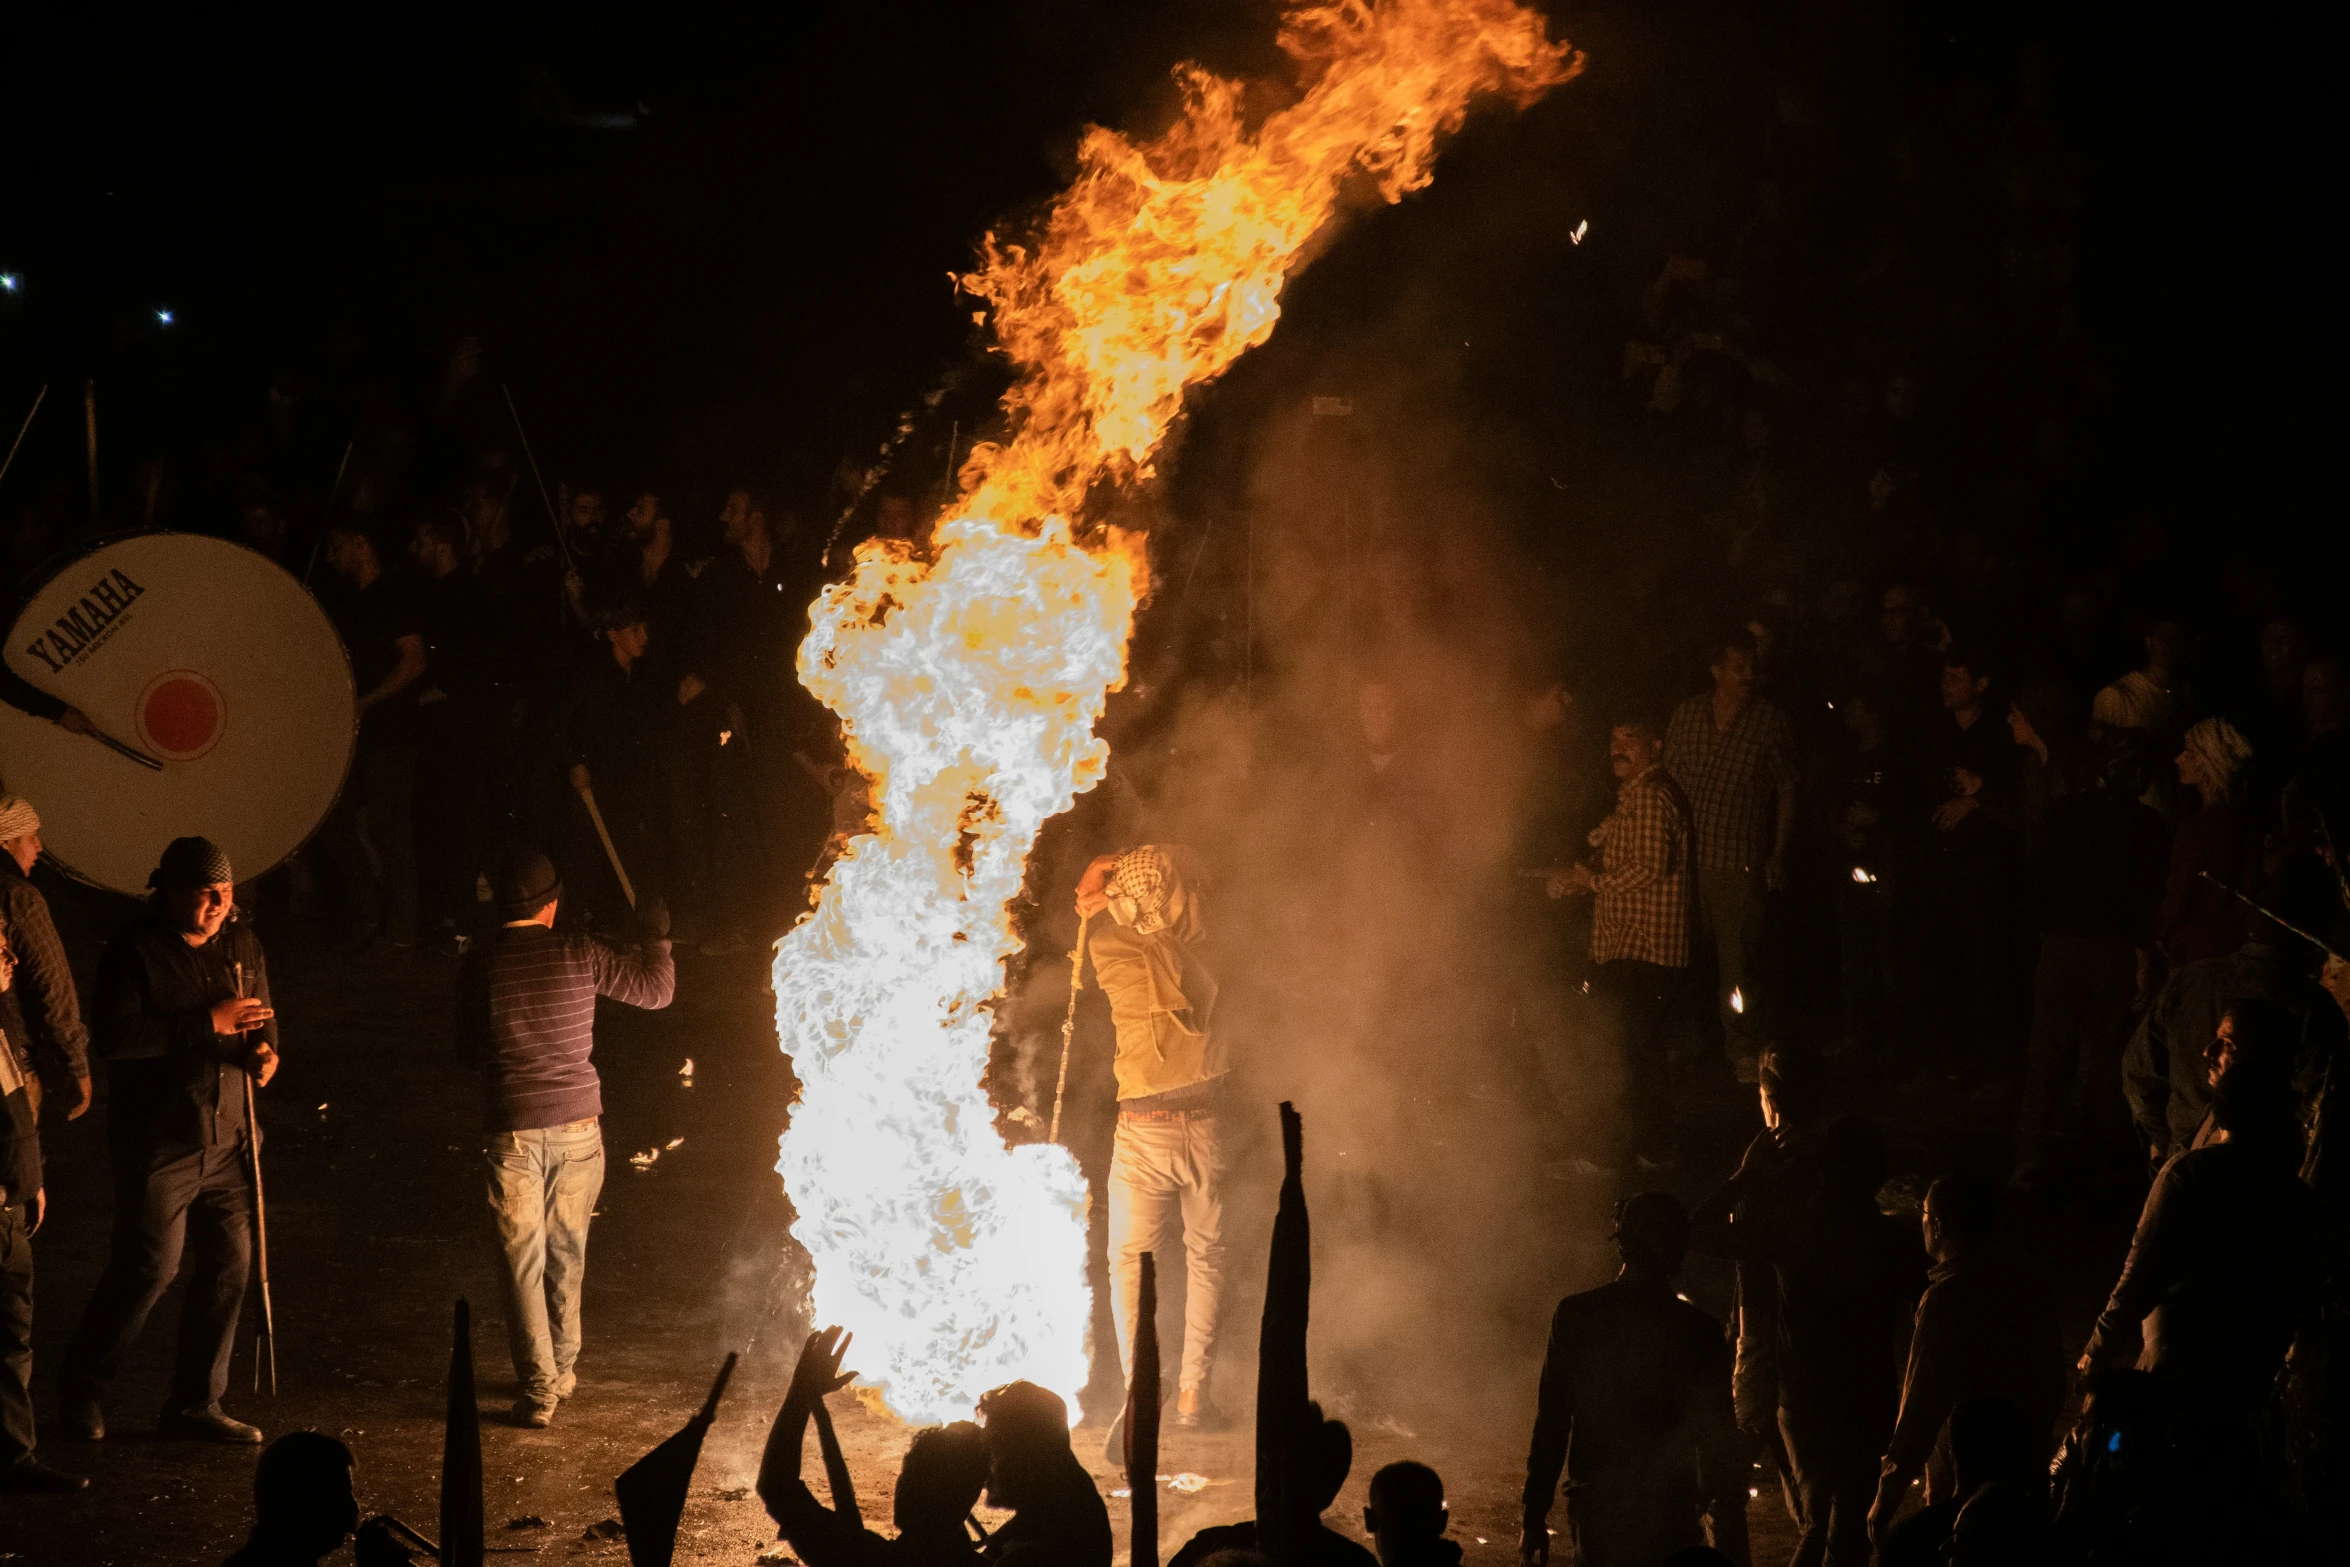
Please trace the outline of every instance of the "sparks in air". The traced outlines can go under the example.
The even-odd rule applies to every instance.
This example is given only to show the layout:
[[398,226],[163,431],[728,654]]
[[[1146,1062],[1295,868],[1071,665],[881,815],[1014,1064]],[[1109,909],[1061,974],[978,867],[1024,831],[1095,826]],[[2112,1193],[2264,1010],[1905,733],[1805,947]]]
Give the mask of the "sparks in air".
[[1094,524],[1100,490],[1144,483],[1185,397],[1272,333],[1285,282],[1358,182],[1393,201],[1429,182],[1437,147],[1481,94],[1527,104],[1578,70],[1581,59],[1514,0],[1346,0],[1288,10],[1279,39],[1301,78],[1295,101],[1251,129],[1240,83],[1181,67],[1182,115],[1148,143],[1097,126],[1080,141],[1077,176],[1031,233],[986,238],[978,269],[963,279],[1017,375],[1002,404],[1007,437],[974,447],[926,552],[888,538],[859,545],[851,574],[819,598],[797,664],[802,683],[839,715],[849,758],[871,783],[869,824],[832,863],[813,913],[779,943],[773,973],[779,1034],[802,1088],[777,1164],[798,1212],[792,1231],[813,1257],[815,1318],[853,1331],[865,1379],[907,1420],[961,1418],[987,1387],[1024,1377],[1073,1397],[1086,1379],[1085,1184],[1068,1152],[1052,1143],[1006,1147],[982,1081],[1004,961],[1020,944],[1008,914],[1040,827],[1103,777],[1108,747],[1092,733],[1109,692],[1123,683],[1128,639],[1149,578],[1139,538]]

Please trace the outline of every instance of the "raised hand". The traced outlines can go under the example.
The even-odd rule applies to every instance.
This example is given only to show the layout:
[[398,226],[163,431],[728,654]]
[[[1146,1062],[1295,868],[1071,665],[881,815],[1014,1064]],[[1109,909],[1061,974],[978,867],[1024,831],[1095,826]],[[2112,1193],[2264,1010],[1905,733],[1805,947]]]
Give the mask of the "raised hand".
[[810,1334],[796,1368],[788,1397],[810,1407],[831,1393],[839,1391],[854,1381],[856,1373],[842,1370],[842,1362],[854,1337],[840,1327],[832,1326]]

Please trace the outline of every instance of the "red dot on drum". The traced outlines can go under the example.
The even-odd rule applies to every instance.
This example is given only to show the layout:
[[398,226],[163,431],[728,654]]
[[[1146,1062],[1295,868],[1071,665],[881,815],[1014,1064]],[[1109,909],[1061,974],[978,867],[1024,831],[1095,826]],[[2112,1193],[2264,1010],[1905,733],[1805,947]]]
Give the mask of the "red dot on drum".
[[218,731],[221,716],[219,699],[207,685],[193,678],[181,677],[162,680],[147,694],[142,715],[144,731],[156,746],[168,752],[184,754],[202,751],[212,743]]

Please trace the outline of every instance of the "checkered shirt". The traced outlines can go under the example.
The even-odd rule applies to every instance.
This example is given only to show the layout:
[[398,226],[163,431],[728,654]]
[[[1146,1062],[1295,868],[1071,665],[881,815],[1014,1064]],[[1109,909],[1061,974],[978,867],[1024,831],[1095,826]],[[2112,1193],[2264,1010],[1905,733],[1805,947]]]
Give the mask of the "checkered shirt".
[[1678,786],[1660,765],[1620,784],[1616,808],[1589,837],[1602,854],[1596,879],[1591,955],[1595,962],[1634,959],[1667,967],[1686,967],[1690,960],[1689,810]]
[[1759,871],[1772,853],[1778,813],[1792,810],[1798,775],[1793,731],[1781,709],[1759,697],[1752,697],[1726,732],[1715,729],[1711,695],[1698,695],[1683,702],[1675,709],[1666,738],[1664,763],[1691,803],[1696,868],[1702,871]]

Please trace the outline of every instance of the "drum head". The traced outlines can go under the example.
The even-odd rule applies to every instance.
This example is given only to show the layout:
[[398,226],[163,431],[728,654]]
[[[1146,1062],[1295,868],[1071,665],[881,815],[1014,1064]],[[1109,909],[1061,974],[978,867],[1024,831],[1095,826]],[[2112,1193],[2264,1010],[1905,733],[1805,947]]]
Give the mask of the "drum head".
[[36,593],[12,626],[4,652],[9,669],[78,709],[104,733],[164,764],[152,771],[97,741],[0,705],[0,781],[37,809],[48,854],[78,879],[138,895],[168,841],[184,835],[206,835],[225,848],[241,882],[283,862],[320,825],[339,794],[354,744],[356,709],[352,674],[338,635],[317,601],[282,567],[244,546],[198,534],[149,534],[117,539],[71,561]]

